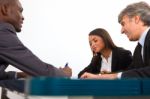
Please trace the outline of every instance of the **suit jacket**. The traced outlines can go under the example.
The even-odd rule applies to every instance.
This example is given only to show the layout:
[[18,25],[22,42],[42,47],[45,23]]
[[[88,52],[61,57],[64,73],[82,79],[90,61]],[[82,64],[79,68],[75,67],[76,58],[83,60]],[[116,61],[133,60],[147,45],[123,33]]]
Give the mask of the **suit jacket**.
[[[126,50],[122,48],[118,47],[117,47],[113,49],[112,52],[112,64],[111,68],[112,72],[115,72],[122,71],[127,69],[129,64],[132,62],[132,55],[130,51],[128,50]],[[91,63],[78,74],[78,78],[79,77],[85,72],[87,72],[91,73],[96,74],[100,73],[101,65],[102,57],[101,59],[101,54],[97,54],[99,55],[93,57]]]
[[[144,44],[144,48],[143,51],[144,49],[143,55],[144,59],[142,60],[143,59],[139,60],[136,60],[139,58],[134,57],[135,55],[133,57],[133,61],[131,65],[131,67],[134,67],[130,70],[122,73],[122,78],[149,78],[150,76],[150,30],[149,30],[146,36]],[[139,62],[136,61],[142,61],[139,63],[143,63],[142,62],[144,63],[141,65],[138,64]]]
[[[17,36],[15,29],[12,25],[8,23],[0,22],[0,68],[4,63],[9,65],[10,64],[15,67],[19,69],[32,76],[42,76],[59,77],[65,77],[65,74],[61,71],[53,66],[49,64],[45,63],[42,61],[36,56],[25,46],[23,44],[19,39]],[[4,75],[6,74],[3,69],[0,72],[4,72],[3,73],[0,79],[6,79],[8,78]]]

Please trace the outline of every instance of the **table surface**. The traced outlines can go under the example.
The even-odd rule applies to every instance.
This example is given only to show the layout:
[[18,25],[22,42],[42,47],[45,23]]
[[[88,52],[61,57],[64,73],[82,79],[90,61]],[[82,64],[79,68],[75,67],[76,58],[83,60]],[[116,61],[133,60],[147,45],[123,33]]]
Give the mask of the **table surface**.
[[39,77],[37,78],[33,78],[29,80],[27,86],[28,86],[28,90],[27,90],[29,95],[49,96],[149,96],[150,94],[150,79],[139,80],[139,79],[113,80],[99,80],[85,79],[87,80],[79,79],[55,78],[43,77]]

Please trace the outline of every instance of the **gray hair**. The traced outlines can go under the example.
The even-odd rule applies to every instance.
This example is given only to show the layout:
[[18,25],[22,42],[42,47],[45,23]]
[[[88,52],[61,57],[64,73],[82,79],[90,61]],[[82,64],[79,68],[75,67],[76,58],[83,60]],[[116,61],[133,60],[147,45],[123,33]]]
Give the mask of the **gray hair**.
[[126,15],[130,18],[131,18],[137,15],[140,16],[141,20],[143,21],[144,25],[150,26],[150,5],[149,5],[145,2],[137,2],[139,3],[134,3],[129,5],[124,9],[122,10],[118,17],[118,22],[120,23],[125,15]]

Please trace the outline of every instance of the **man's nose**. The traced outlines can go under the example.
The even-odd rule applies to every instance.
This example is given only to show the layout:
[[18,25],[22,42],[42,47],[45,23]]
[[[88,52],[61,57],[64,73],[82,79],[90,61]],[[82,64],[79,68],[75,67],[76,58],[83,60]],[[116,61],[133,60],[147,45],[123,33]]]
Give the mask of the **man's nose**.
[[121,31],[122,35],[124,32],[124,28],[122,26]]
[[24,20],[24,16],[22,14],[21,18],[22,16],[22,20]]

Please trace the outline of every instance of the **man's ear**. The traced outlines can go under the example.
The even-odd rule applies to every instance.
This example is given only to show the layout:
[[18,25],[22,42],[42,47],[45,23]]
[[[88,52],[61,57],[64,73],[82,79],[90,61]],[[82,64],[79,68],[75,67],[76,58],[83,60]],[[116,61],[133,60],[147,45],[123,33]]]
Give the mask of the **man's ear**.
[[8,6],[7,5],[3,5],[2,7],[1,5],[1,11],[4,16],[7,16],[8,14]]
[[135,22],[136,24],[139,23],[140,19],[140,16],[135,16]]

